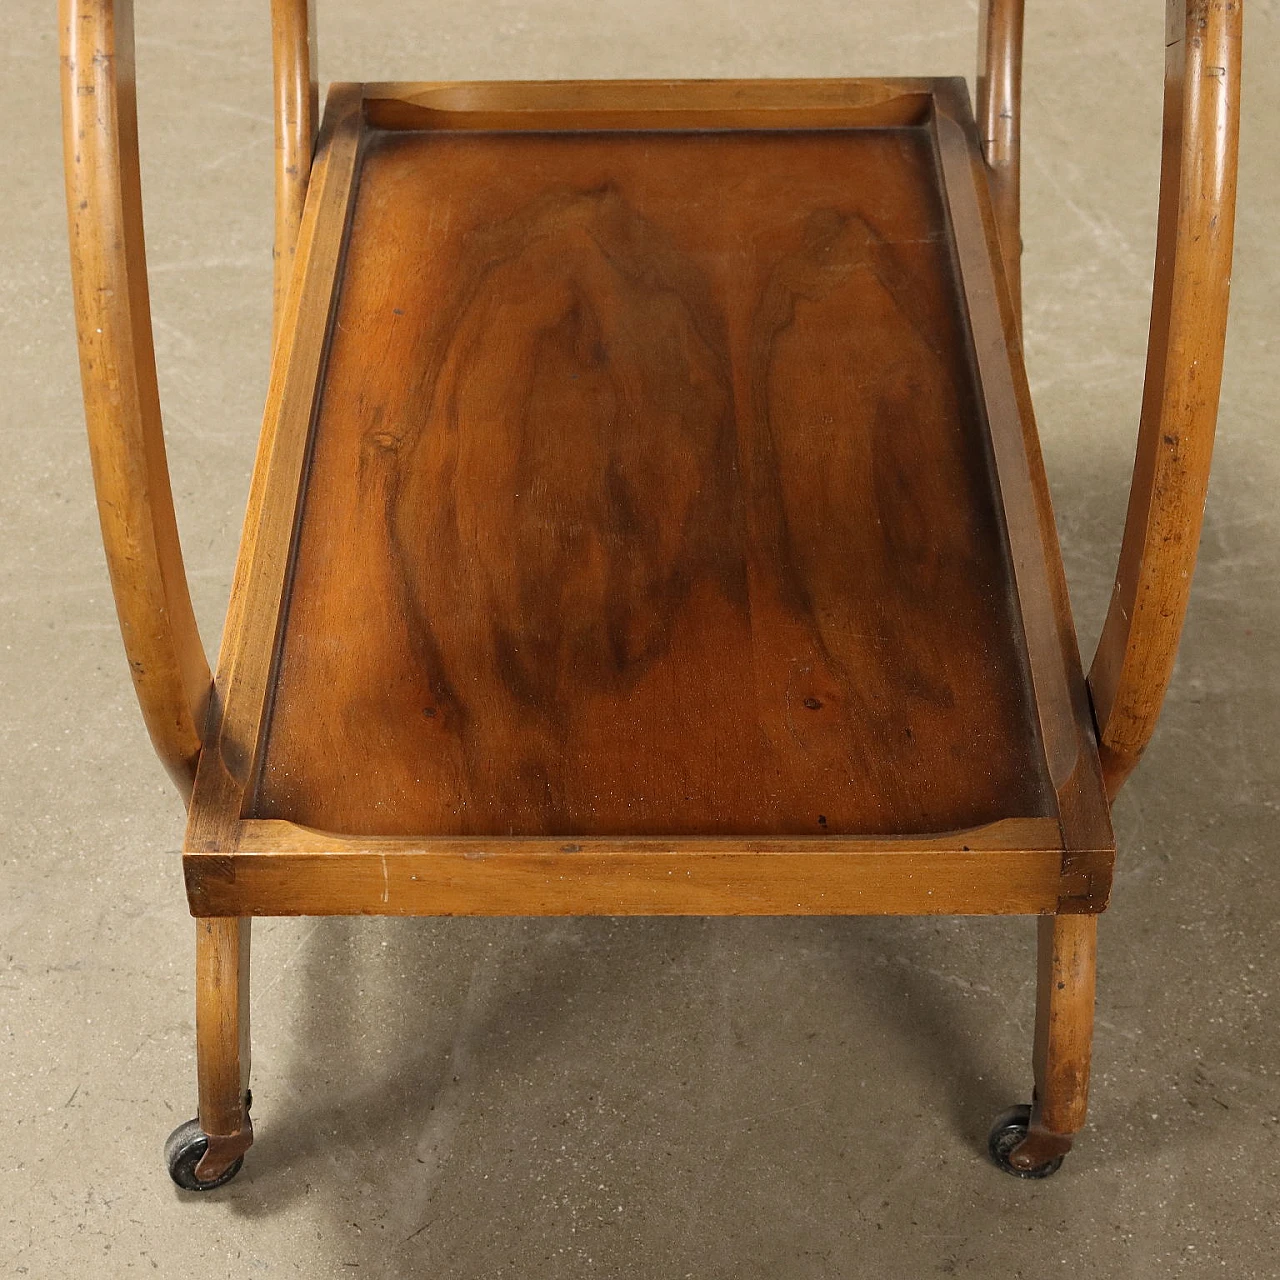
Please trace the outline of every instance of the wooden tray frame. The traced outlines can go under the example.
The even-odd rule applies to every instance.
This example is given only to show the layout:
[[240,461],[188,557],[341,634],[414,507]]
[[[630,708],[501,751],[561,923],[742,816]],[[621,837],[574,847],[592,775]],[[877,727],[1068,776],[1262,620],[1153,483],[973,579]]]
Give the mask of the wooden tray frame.
[[[196,782],[183,858],[191,907],[196,916],[323,914],[826,914],[1095,913],[1105,908],[1115,847],[1009,292],[966,88],[962,79],[512,83],[333,85],[299,234],[294,279],[285,299],[268,403],[216,682],[220,696]],[[1019,815],[969,831],[886,837],[564,839],[555,837],[369,838],[244,817],[263,747],[312,431],[365,139],[371,129],[534,131],[855,129],[911,126],[929,129],[945,193],[1009,548],[1045,760],[1057,800],[1057,814]]]

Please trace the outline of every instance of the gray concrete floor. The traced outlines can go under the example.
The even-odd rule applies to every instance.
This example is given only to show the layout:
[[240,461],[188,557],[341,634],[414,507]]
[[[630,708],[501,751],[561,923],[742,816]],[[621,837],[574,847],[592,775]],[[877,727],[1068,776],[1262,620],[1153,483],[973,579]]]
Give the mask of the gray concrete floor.
[[[266,921],[256,931],[254,1000],[258,1142],[237,1182],[205,1200],[176,1194],[159,1157],[169,1127],[193,1113],[192,942],[176,858],[182,816],[136,716],[105,582],[83,439],[64,248],[53,6],[6,4],[1,58],[0,362],[4,551],[0,566],[0,1271],[42,1277],[125,1275],[784,1277],[1280,1275],[1278,743],[1280,292],[1280,4],[1251,0],[1235,299],[1217,462],[1190,625],[1159,737],[1115,810],[1121,857],[1113,908],[1103,920],[1095,1084],[1090,1127],[1057,1179],[1025,1186],[989,1168],[980,1149],[992,1113],[1028,1093],[1034,930],[1022,920]],[[1152,250],[1163,5],[1031,2],[1026,69],[1027,349],[1084,648],[1096,637],[1114,565],[1138,408]],[[268,331],[271,148],[267,0],[138,0],[145,173],[161,380],[186,554],[206,643],[220,631],[264,388]],[[975,3],[915,0],[899,4],[474,0],[467,5],[321,4],[326,79],[919,74],[971,71]]]

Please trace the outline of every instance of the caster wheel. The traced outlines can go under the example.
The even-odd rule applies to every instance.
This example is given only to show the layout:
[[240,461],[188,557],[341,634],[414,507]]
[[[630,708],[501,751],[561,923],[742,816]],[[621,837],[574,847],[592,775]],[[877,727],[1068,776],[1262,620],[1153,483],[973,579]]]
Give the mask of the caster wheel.
[[226,1184],[240,1171],[244,1157],[239,1158],[216,1178],[206,1181],[197,1178],[195,1171],[208,1146],[208,1139],[201,1129],[198,1120],[193,1119],[177,1127],[166,1141],[164,1152],[169,1174],[177,1186],[187,1191],[208,1191]]
[[1042,1164],[1028,1169],[1020,1168],[1012,1164],[1009,1158],[1014,1149],[1026,1138],[1030,1127],[1031,1107],[1024,1104],[1010,1109],[999,1116],[990,1131],[988,1139],[988,1151],[995,1164],[1006,1173],[1022,1179],[1041,1179],[1049,1177],[1061,1167],[1064,1157],[1059,1155]]

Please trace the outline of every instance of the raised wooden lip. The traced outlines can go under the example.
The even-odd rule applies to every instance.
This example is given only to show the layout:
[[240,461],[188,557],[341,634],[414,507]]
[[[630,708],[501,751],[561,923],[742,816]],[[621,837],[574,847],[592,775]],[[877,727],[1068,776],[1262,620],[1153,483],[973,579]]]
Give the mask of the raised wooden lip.
[[647,131],[889,127],[923,125],[930,115],[934,91],[947,81],[940,79],[900,78],[896,79],[659,80],[367,83],[362,86],[365,116],[370,125],[383,129],[467,131]]
[[576,836],[572,835],[372,836],[325,831],[281,819],[241,819],[233,851],[238,856],[267,856],[279,851],[321,853],[386,852],[457,853],[467,856],[485,856],[487,851],[517,850],[533,853],[612,853],[679,854],[692,851],[723,854],[756,853],[761,854],[954,851],[979,853],[992,850],[1063,851],[1059,820],[1050,816],[1004,818],[974,827],[945,832],[898,835],[853,834],[839,835],[773,836],[738,835]]
[[[254,776],[270,709],[270,677],[278,657],[288,599],[288,585],[319,391],[318,376],[325,358],[358,173],[363,127],[359,86],[333,85],[330,90],[273,357],[270,383],[220,650],[206,744],[200,759],[186,832],[187,846],[208,847],[229,843]],[[270,499],[282,489],[293,496],[289,508]]]
[[[974,163],[978,156],[962,78],[867,80],[505,82],[333,85],[288,300],[246,529],[260,519],[266,487],[288,481],[300,493],[313,424],[315,391],[302,386],[306,370],[322,361],[358,176],[360,141],[366,127],[496,131],[557,130],[749,130],[920,126],[933,132],[949,214],[984,228],[992,219]],[[554,837],[473,837],[469,854],[459,838],[366,837],[317,833],[292,823],[243,817],[269,717],[269,673],[277,657],[298,513],[296,497],[291,519],[275,519],[266,539],[245,537],[236,574],[242,604],[229,610],[209,747],[201,764],[185,847],[190,869],[286,856],[305,859],[460,856],[471,861],[486,844],[538,858],[554,856],[567,841]],[[1097,771],[1086,707],[1071,682],[1076,675],[1057,628],[1043,626],[1025,637],[1046,766],[1061,809],[1065,788],[1084,789],[1085,822],[1059,815],[1008,817],[973,830],[990,834],[1011,824],[1038,823],[1036,839],[978,846],[959,833],[882,837],[637,837],[618,840],[568,840],[605,855],[728,857],[934,858],[945,852],[965,859],[995,853],[1033,859],[1072,859],[1092,887],[1082,892],[1090,903],[1106,899],[1098,860],[1108,862],[1115,849],[1101,788],[1089,785]],[[1026,628],[1028,595],[1053,596],[1051,548],[1046,541],[1035,467],[1021,440],[1029,428],[1018,379],[1002,335],[1009,332],[1003,265],[991,231],[987,238],[995,290],[973,288],[984,274],[972,243],[960,263],[966,312],[981,378],[998,482],[1007,504],[1012,490],[1025,511],[1040,514],[1040,537],[1006,525],[1022,624]],[[245,593],[275,595],[275,629],[270,646],[247,646]],[[298,320],[327,300],[327,320],[297,341]],[[341,212],[342,227],[318,253],[319,226]],[[1000,376],[1001,402],[994,406],[984,381],[990,371]],[[283,449],[289,476],[267,480]],[[1092,744],[1092,758],[1081,776],[1080,755]],[[1026,905],[1008,910],[1037,912],[1051,908]],[[998,449],[996,421],[1004,423]]]
[[941,101],[933,119],[938,159],[964,299],[966,319],[980,397],[1001,502],[999,508],[1010,558],[1026,657],[1034,690],[1042,748],[1055,792],[1072,775],[1080,749],[1067,683],[1067,663],[1055,626],[1049,584],[1048,551],[1040,537],[1029,463],[1022,439],[1022,412],[1015,393],[1007,335],[992,288],[996,278],[982,269],[972,236],[957,233],[957,222],[982,229],[982,218],[976,195],[966,177],[970,161],[963,128],[952,103]]
[[[1005,527],[1042,744],[1068,847],[1088,862],[1093,849],[1115,848],[1096,735],[1080,656],[1022,353],[1020,316],[1001,245],[992,194],[963,80],[941,84],[935,98],[933,130],[951,224],[966,223],[976,234],[952,235],[966,307],[966,315],[1001,502],[1000,515]],[[987,252],[981,262],[974,245],[985,239]]]

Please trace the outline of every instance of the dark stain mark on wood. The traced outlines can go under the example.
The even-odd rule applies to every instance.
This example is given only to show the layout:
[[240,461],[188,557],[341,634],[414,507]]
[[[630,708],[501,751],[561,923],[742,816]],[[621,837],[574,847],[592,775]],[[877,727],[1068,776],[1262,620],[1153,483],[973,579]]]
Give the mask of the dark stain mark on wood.
[[[1053,810],[1037,757],[1022,661],[1010,642],[1008,576],[931,155],[923,131],[888,130],[787,138],[637,135],[633,138],[396,135],[373,143],[366,160],[349,255],[391,265],[349,273],[330,355],[274,712],[255,812],[331,829],[390,834],[722,834],[942,830]],[[831,204],[831,171],[849,173],[843,204]]]

